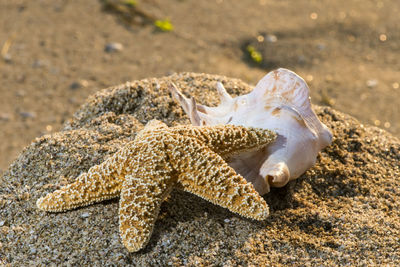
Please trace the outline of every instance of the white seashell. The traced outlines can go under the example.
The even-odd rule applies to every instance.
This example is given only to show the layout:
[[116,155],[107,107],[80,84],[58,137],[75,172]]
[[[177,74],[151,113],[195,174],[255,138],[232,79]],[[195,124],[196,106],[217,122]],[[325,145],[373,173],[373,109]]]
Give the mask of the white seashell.
[[252,183],[260,194],[264,194],[270,192],[270,187],[282,187],[292,180],[297,178],[309,168],[314,165],[319,151],[330,144],[332,140],[332,133],[318,118],[311,108],[308,86],[302,78],[293,72],[286,69],[280,68],[269,73],[261,79],[253,90],[248,94],[232,98],[226,91],[221,83],[216,84],[221,103],[216,108],[197,104],[193,97],[189,99],[182,95],[174,85],[171,89],[172,93],[188,115],[193,125],[207,125],[226,124],[241,125],[249,127],[255,127],[273,130],[278,134],[277,141],[260,151],[241,154],[229,160],[229,164],[248,181]]

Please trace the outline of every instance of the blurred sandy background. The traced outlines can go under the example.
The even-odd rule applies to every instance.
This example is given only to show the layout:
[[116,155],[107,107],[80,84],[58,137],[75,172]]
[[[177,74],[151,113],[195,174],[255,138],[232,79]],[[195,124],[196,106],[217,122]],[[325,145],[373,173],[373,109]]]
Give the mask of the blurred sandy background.
[[[176,72],[186,71],[219,74],[242,79],[246,82],[254,84],[269,71],[277,67],[285,67],[295,71],[305,78],[310,87],[313,103],[330,106],[354,116],[363,122],[383,128],[400,137],[400,1],[396,0],[314,0],[230,0],[209,0],[205,1],[185,0],[113,1],[88,0],[84,1],[69,0],[0,0],[0,141],[0,174],[21,150],[37,136],[57,131],[90,94],[106,87],[142,78],[163,76]],[[162,32],[153,24],[158,20],[169,19],[175,29],[169,32]]]

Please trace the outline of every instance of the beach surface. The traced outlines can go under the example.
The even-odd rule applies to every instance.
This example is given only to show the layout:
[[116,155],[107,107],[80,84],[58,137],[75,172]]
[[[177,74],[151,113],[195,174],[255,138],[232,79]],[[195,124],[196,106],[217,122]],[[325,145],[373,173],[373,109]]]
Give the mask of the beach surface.
[[320,153],[315,166],[283,188],[275,188],[264,197],[270,207],[270,217],[261,223],[246,219],[193,195],[179,191],[173,191],[169,198],[163,203],[149,244],[137,253],[129,253],[122,244],[118,231],[118,200],[116,199],[62,213],[46,213],[36,208],[36,200],[72,181],[82,172],[103,161],[135,137],[136,133],[151,119],[162,120],[170,126],[189,122],[187,117],[168,92],[167,85],[172,81],[187,95],[193,95],[200,104],[213,105],[219,103],[215,86],[217,81],[221,81],[232,96],[249,92],[253,88],[241,80],[215,75],[188,73],[178,73],[171,76],[134,81],[100,91],[88,98],[72,117],[66,121],[61,131],[40,137],[25,148],[0,179],[0,265],[11,266],[36,266],[51,265],[64,266],[107,265],[130,266],[214,266],[317,265],[363,265],[370,266],[383,265],[400,266],[400,140],[386,131],[375,127],[364,125],[352,117],[329,107],[314,106],[317,115],[333,132],[333,143]]
[[[238,78],[253,85],[272,69],[283,67],[293,70],[305,79],[310,87],[313,104],[328,105],[340,111],[355,117],[364,123],[380,127],[400,137],[400,19],[400,0],[322,0],[318,1],[300,0],[293,1],[257,0],[228,1],[224,0],[194,1],[180,0],[119,1],[129,3],[136,3],[137,12],[130,12],[109,4],[117,1],[84,0],[42,0],[38,1],[20,0],[0,0],[0,140],[0,173],[4,171],[9,165],[34,138],[59,131],[63,125],[86,100],[88,96],[104,88],[143,78],[160,77],[176,72],[192,72],[217,74]],[[154,26],[155,20],[167,20],[173,24],[173,31],[163,32]],[[258,57],[250,57],[249,46],[256,50],[263,59],[257,63]]]

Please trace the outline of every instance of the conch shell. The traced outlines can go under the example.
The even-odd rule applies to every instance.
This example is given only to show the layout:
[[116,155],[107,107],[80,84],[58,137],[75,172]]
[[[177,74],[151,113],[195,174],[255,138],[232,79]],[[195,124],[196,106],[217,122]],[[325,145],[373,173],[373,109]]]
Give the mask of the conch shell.
[[281,68],[270,72],[260,80],[254,89],[248,94],[232,98],[226,91],[222,83],[217,83],[217,88],[221,103],[216,107],[210,107],[198,104],[193,97],[187,99],[173,84],[170,91],[188,115],[193,125],[206,125],[229,124],[268,129],[275,131],[278,135],[276,141],[260,151],[239,154],[230,159],[228,163],[249,182],[253,183],[254,187],[261,195],[269,192],[271,187],[282,187],[292,180],[297,178],[309,168],[315,164],[318,152],[332,143],[332,132],[318,118],[312,109],[309,94],[309,89],[305,81],[295,73],[286,69]]

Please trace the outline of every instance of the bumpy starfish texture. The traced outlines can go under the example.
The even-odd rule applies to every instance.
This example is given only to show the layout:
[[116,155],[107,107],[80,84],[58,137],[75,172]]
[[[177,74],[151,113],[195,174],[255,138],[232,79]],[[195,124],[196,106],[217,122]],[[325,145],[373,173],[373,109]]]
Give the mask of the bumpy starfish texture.
[[120,226],[120,235],[125,246],[130,252],[138,251],[146,245],[150,238],[162,202],[173,188],[179,188],[197,195],[213,203],[226,208],[245,217],[257,220],[263,220],[268,216],[269,210],[265,201],[245,179],[234,171],[225,161],[234,154],[259,149],[270,143],[275,139],[276,135],[268,130],[229,125],[205,126],[178,126],[169,128],[164,124],[158,121],[150,121],[142,131],[138,133],[134,141],[129,143],[101,164],[91,167],[87,172],[80,175],[75,182],[51,193],[37,201],[37,206],[43,210],[53,212],[64,211],[120,196],[119,218]]

